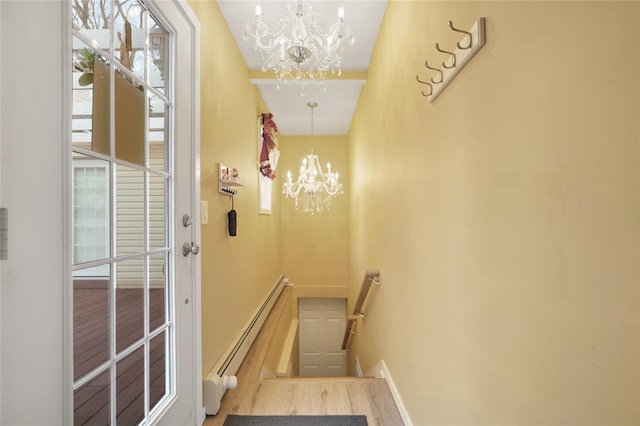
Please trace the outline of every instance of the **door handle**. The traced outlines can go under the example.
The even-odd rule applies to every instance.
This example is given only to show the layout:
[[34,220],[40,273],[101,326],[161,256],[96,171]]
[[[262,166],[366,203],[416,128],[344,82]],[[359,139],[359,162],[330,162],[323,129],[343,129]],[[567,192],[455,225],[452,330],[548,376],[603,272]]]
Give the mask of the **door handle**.
[[190,242],[185,242],[182,247],[182,254],[186,257],[190,254],[196,255],[199,254],[199,249],[200,251],[199,245],[193,242],[189,243]]

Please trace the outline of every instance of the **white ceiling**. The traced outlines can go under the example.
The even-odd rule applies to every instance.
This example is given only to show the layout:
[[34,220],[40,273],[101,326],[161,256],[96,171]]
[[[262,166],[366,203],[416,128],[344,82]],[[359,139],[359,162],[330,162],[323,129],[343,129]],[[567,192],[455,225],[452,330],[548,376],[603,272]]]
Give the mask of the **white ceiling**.
[[[251,80],[258,88],[282,135],[299,135],[311,133],[311,113],[306,104],[313,101],[318,102],[318,106],[314,111],[314,134],[337,135],[347,134],[364,80],[327,80],[322,84],[313,84],[307,85],[302,96],[300,87],[296,84],[278,84],[277,80],[265,79]],[[321,30],[327,32],[330,25],[337,21],[337,10],[342,6],[345,11],[345,23],[351,26],[355,41],[354,46],[346,45],[343,55],[342,71],[367,71],[372,52],[387,4],[387,0],[314,0],[312,4]],[[246,41],[242,38],[246,21],[253,19],[255,7],[258,0],[217,0],[222,13],[250,70],[260,70],[262,66],[260,53],[254,49],[252,41]],[[259,0],[262,9],[262,19],[271,29],[284,11],[287,1]]]

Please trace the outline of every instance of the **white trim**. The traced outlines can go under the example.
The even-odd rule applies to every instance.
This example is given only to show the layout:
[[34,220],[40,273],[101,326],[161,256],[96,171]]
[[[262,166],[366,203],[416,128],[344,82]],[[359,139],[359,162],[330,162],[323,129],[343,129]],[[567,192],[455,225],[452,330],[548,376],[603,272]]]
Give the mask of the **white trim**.
[[390,372],[386,365],[385,361],[381,360],[373,369],[372,373],[366,374],[369,376],[373,376],[386,379],[388,385],[391,392],[396,405],[404,423],[406,426],[410,426],[413,424],[405,407],[398,391],[393,380]]
[[[355,86],[364,86],[367,80],[361,79],[331,79],[330,81],[332,86],[344,87]],[[274,86],[282,83],[277,79],[250,79],[250,83],[257,85],[270,86]],[[318,80],[310,80],[306,80],[302,80],[308,85],[319,85]]]
[[360,362],[358,356],[356,356],[355,359],[355,376],[358,377],[363,377],[363,373],[362,371]]
[[73,173],[72,148],[71,143],[66,143],[68,137],[72,134],[73,120],[72,77],[72,49],[73,39],[71,19],[71,2],[61,2],[62,12],[62,46],[63,70],[62,93],[61,103],[63,112],[62,135],[62,192],[63,196],[62,229],[62,240],[68,242],[63,245],[62,253],[63,263],[63,338],[63,399],[64,403],[63,412],[64,424],[74,424],[74,392],[73,388],[74,376],[73,341],[73,204]]
[[[2,42],[0,37],[0,93],[2,92],[1,87],[2,87],[1,66],[1,49]],[[1,323],[1,310],[2,302],[0,298],[0,349],[2,346],[2,341],[1,332],[2,328]],[[2,274],[2,262],[0,262],[0,288],[2,288],[2,282],[1,278]],[[1,120],[2,113],[1,102],[1,97],[0,100],[0,129],[2,129]],[[2,15],[2,8],[0,5],[0,27],[1,29]],[[0,419],[1,421],[2,406],[1,402],[2,398],[0,398]],[[1,130],[0,133],[0,152],[2,147],[1,138]],[[2,206],[2,202],[1,191],[0,192],[0,206]],[[0,395],[2,395],[2,391],[1,380],[0,381]],[[0,366],[2,365],[1,356],[1,349],[0,352]],[[1,179],[0,180],[0,189],[1,187]],[[1,177],[1,172],[0,176]]]

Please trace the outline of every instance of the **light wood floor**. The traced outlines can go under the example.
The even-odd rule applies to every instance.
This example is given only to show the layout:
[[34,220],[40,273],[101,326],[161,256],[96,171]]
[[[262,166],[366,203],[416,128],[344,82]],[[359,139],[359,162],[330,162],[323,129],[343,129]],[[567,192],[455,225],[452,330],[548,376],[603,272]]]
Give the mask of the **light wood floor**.
[[204,426],[222,425],[227,414],[258,415],[366,415],[369,426],[385,426],[404,425],[385,379],[348,377],[326,378],[259,379],[259,375],[280,316],[291,295],[291,288],[285,288],[276,303],[237,374],[238,388],[226,391],[217,416],[207,416]]

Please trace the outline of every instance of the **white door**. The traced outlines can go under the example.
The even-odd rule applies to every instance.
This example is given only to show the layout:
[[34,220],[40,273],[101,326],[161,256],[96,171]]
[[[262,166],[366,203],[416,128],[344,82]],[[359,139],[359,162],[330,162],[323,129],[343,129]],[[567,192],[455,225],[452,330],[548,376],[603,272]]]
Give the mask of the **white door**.
[[71,5],[72,117],[73,223],[73,416],[75,424],[134,424],[160,421],[169,424],[193,425],[200,419],[198,325],[199,218],[195,207],[199,193],[196,163],[198,157],[197,30],[195,19],[185,18],[188,5],[176,2],[142,2],[138,0],[91,1]]
[[342,341],[346,325],[346,299],[334,298],[299,298],[300,348],[300,376],[346,376],[346,351],[341,349]]

